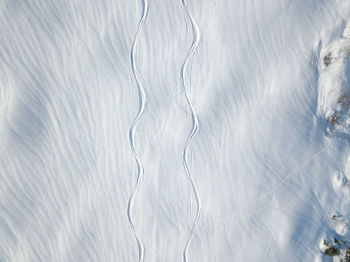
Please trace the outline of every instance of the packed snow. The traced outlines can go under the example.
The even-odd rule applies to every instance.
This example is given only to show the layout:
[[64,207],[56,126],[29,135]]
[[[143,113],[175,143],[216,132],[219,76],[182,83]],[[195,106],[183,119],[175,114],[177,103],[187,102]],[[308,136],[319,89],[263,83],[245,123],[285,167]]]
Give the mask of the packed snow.
[[63,0],[2,0],[0,7],[0,261],[75,261],[159,262],[291,261],[350,261],[350,2],[345,0]]

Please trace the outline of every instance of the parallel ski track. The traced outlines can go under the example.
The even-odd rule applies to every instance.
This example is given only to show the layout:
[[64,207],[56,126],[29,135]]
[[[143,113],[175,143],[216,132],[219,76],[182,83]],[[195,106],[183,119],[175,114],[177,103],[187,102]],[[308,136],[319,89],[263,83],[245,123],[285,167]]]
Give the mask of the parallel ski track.
[[187,67],[189,62],[193,56],[200,42],[201,37],[199,28],[190,11],[187,5],[186,0],[182,0],[182,5],[186,12],[190,20],[192,25],[193,37],[193,41],[190,49],[186,57],[181,69],[180,76],[182,89],[186,98],[186,100],[191,112],[192,124],[192,128],[187,138],[183,153],[183,163],[186,174],[190,181],[196,199],[197,205],[197,210],[195,219],[192,225],[191,231],[186,243],[185,247],[183,251],[183,261],[186,262],[188,261],[188,248],[192,239],[200,217],[200,213],[201,207],[200,197],[197,189],[188,166],[188,152],[189,148],[199,129],[199,119],[195,111],[190,98],[188,94],[185,82],[185,75],[187,71]]
[[128,220],[130,224],[134,234],[137,241],[139,253],[139,262],[143,262],[144,260],[145,248],[143,243],[136,231],[132,217],[132,211],[134,206],[135,198],[142,185],[144,176],[144,169],[141,161],[136,152],[134,138],[137,126],[138,123],[145,109],[147,102],[147,98],[146,93],[140,80],[137,73],[136,67],[135,48],[139,38],[139,34],[143,25],[144,25],[148,12],[148,0],[143,0],[143,10],[141,18],[140,18],[137,30],[135,34],[130,53],[130,59],[132,72],[137,85],[139,101],[139,108],[138,112],[129,129],[129,141],[132,152],[135,160],[137,164],[138,170],[136,183],[132,190],[128,203],[127,212]]

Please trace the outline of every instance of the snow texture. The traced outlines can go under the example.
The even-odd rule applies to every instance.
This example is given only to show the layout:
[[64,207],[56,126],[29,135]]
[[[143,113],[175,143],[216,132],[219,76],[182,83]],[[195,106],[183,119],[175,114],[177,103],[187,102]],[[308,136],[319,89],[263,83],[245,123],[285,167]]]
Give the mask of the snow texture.
[[1,0],[0,8],[0,261],[107,261],[172,262],[241,261],[258,262],[333,261],[325,252],[324,242],[335,238],[350,241],[350,23],[350,2],[345,0],[58,0]]

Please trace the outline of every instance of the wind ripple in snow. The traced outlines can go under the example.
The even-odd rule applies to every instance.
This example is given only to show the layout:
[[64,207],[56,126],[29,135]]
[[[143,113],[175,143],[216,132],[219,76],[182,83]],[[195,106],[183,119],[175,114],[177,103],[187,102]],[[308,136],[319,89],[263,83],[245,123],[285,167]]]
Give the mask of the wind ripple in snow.
[[137,114],[129,129],[129,140],[131,149],[138,168],[138,172],[136,184],[132,190],[132,192],[128,202],[128,206],[127,211],[128,220],[131,226],[136,239],[138,244],[139,254],[139,261],[143,262],[144,258],[144,245],[141,239],[137,233],[132,219],[132,211],[134,204],[135,198],[138,191],[139,191],[143,181],[144,171],[143,166],[136,152],[135,146],[134,139],[135,130],[142,114],[144,112],[147,101],[146,94],[141,82],[137,75],[136,70],[135,51],[135,47],[139,37],[140,30],[144,23],[147,16],[148,10],[148,0],[143,0],[143,9],[142,16],[139,22],[137,30],[132,44],[130,56],[131,62],[131,66],[132,72],[136,82],[138,90],[139,102],[139,109]]
[[182,0],[182,4],[191,22],[192,26],[192,30],[194,35],[192,45],[186,57],[181,70],[180,75],[182,88],[186,98],[187,103],[190,108],[192,120],[192,128],[190,133],[187,139],[183,153],[183,163],[186,174],[188,177],[192,186],[196,198],[197,206],[197,210],[195,219],[188,239],[183,252],[183,261],[186,262],[187,260],[187,251],[200,217],[200,212],[201,206],[199,194],[195,184],[188,166],[188,162],[187,158],[188,154],[188,150],[192,142],[198,131],[199,127],[199,120],[187,91],[184,78],[187,70],[187,66],[189,61],[192,57],[198,47],[200,40],[200,31],[198,26],[193,18],[191,13],[188,8],[186,1]]

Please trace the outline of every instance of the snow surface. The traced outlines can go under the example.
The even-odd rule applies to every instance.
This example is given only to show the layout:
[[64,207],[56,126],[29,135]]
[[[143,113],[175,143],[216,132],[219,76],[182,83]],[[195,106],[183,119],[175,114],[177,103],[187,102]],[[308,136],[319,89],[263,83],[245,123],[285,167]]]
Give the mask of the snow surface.
[[323,254],[323,239],[337,238],[350,240],[350,182],[350,25],[350,2],[344,0],[61,0],[1,0],[0,8],[0,261],[201,261],[333,261]]

